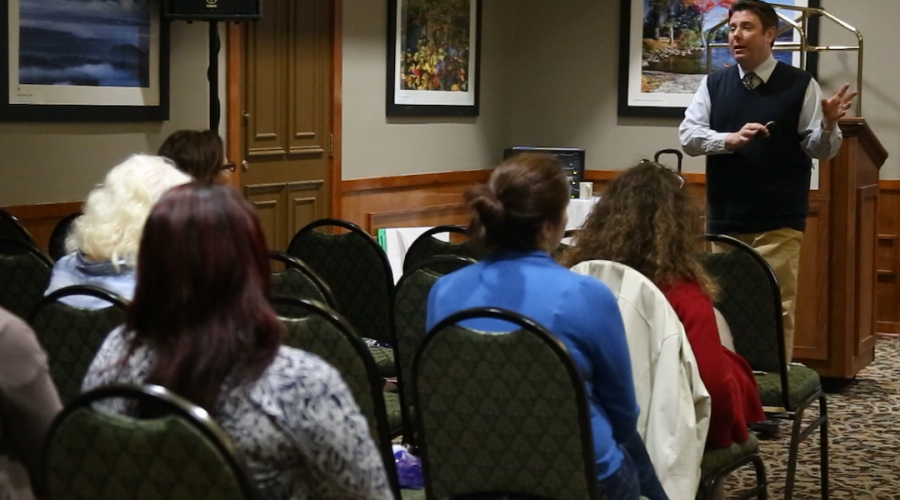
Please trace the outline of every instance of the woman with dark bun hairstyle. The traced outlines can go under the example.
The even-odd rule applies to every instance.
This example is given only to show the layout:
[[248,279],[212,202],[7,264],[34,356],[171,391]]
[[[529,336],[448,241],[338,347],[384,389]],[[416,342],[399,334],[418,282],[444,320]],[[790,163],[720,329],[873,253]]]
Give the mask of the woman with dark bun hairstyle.
[[[549,253],[558,247],[566,226],[570,186],[559,161],[547,155],[523,154],[506,161],[494,169],[487,184],[475,187],[466,194],[466,200],[473,212],[469,233],[489,249],[489,257],[440,279],[430,291],[427,314],[428,330],[451,314],[473,307],[497,307],[517,312],[534,320],[549,330],[564,344],[583,377],[588,396],[593,433],[597,479],[605,497],[611,500],[637,500],[641,495],[653,500],[667,499],[637,431],[638,412],[628,349],[623,324],[615,298],[609,289],[595,278],[575,274],[555,262]],[[504,331],[504,325],[488,320],[483,323],[467,325],[485,331]]]
[[[281,345],[281,325],[269,302],[270,272],[264,236],[254,210],[234,188],[205,183],[191,183],[168,191],[154,207],[145,225],[138,260],[136,291],[124,326],[110,333],[91,364],[82,387],[86,390],[113,383],[160,385],[204,408],[225,431],[245,458],[264,498],[278,500],[325,499],[338,500],[359,499],[388,500],[393,498],[381,458],[370,435],[367,423],[339,373],[317,356]],[[120,401],[104,405],[106,410],[118,413],[132,412]]]
[[160,148],[157,154],[173,161],[178,169],[191,176],[196,180],[203,182],[229,184],[236,165],[226,159],[223,142],[217,133],[211,130],[194,130],[184,129],[175,132],[168,136]]

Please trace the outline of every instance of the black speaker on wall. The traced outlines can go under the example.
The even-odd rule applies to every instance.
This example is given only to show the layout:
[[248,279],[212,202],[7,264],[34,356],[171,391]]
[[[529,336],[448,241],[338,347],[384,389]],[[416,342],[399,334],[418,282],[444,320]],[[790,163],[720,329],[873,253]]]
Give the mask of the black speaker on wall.
[[164,0],[164,17],[168,19],[177,19],[199,21],[220,21],[258,19],[261,17],[260,0]]

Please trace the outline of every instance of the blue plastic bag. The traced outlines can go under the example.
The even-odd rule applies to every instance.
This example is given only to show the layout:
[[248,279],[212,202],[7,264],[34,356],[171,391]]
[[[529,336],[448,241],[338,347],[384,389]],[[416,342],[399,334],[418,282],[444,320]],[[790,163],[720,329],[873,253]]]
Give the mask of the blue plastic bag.
[[392,448],[395,460],[399,483],[400,487],[406,489],[424,489],[424,482],[421,461],[419,458],[411,454],[404,446],[395,444]]

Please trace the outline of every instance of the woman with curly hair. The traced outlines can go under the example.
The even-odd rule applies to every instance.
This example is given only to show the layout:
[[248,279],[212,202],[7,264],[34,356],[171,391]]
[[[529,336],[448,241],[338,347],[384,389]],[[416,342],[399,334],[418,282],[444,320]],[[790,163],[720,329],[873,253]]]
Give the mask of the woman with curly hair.
[[673,171],[653,162],[644,161],[615,178],[588,218],[575,243],[561,258],[563,264],[569,267],[584,261],[599,259],[621,263],[641,272],[662,290],[682,323],[696,359],[700,375],[711,397],[712,412],[707,442],[710,447],[721,448],[748,441],[748,424],[765,419],[751,366],[744,359],[721,345],[712,302],[718,291],[716,285],[703,268],[698,257],[697,245],[702,226],[699,211],[683,188],[684,179]]

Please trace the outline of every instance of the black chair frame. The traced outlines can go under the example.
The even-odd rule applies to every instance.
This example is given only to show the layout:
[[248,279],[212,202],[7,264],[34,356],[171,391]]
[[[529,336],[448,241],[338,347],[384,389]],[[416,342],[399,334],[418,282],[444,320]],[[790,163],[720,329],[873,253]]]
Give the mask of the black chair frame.
[[73,285],[59,289],[44,297],[38,302],[28,318],[28,322],[32,323],[36,318],[41,309],[53,303],[57,302],[60,298],[77,295],[88,296],[104,300],[110,303],[110,307],[116,307],[126,312],[130,303],[126,298],[102,288],[90,285]]
[[[402,372],[399,359],[396,352],[400,343],[399,336],[396,329],[397,327],[395,320],[392,335],[392,341],[395,351],[395,360],[397,364],[398,384],[404,431],[403,435],[405,443],[415,448],[415,433],[414,419],[409,413],[409,406],[407,400],[409,396],[404,388],[412,381],[402,381]],[[472,264],[476,262],[474,259],[455,255],[440,255],[421,262],[410,269],[404,272],[403,276],[399,279],[395,287],[394,299],[396,299],[396,293],[410,277],[419,271],[426,271],[432,266],[436,264],[450,264],[454,263],[465,264]],[[396,307],[391,308],[395,311]]]
[[59,428],[73,412],[88,407],[94,403],[103,399],[122,398],[133,399],[163,407],[169,412],[185,419],[198,429],[212,442],[234,470],[245,497],[254,500],[260,500],[258,489],[241,457],[239,450],[235,447],[230,438],[204,409],[158,385],[143,385],[111,384],[86,392],[67,405],[54,420],[48,432],[42,450],[42,459],[40,475],[43,484],[47,484],[47,462],[53,437]]
[[[776,275],[764,258],[749,245],[733,237],[719,234],[704,234],[704,239],[708,242],[728,245],[752,258],[764,272],[771,288],[778,346],[782,402],[782,407],[763,407],[769,417],[792,420],[792,426],[785,491],[785,500],[792,500],[799,444],[820,427],[821,499],[825,500],[829,499],[828,432],[829,427],[826,396],[821,386],[801,401],[794,403],[790,401],[789,384],[789,377],[784,336],[780,289]],[[804,413],[817,399],[819,403],[819,416],[804,429],[802,420]]]
[[700,488],[697,496],[697,500],[714,500],[713,495],[720,483],[730,477],[731,473],[749,464],[753,465],[756,475],[756,484],[751,488],[739,494],[735,499],[738,500],[748,500],[755,497],[759,500],[768,500],[768,494],[767,488],[768,484],[765,467],[758,453],[753,454],[741,457],[703,477],[701,480]]
[[371,396],[374,403],[378,427],[375,431],[379,438],[379,451],[385,464],[385,469],[396,497],[399,498],[399,482],[395,465],[390,434],[381,382],[377,367],[367,346],[351,324],[336,311],[327,305],[317,301],[292,297],[274,297],[273,304],[302,308],[332,324],[336,329],[342,333],[357,353],[365,366],[369,383]]
[[282,263],[285,267],[285,270],[289,269],[294,269],[300,272],[309,278],[319,289],[325,297],[327,306],[333,309],[337,309],[337,301],[333,293],[328,285],[311,267],[301,260],[297,258],[282,252],[271,250],[269,252],[269,259]]
[[[444,233],[462,234],[468,236],[468,231],[465,227],[457,225],[440,225],[429,229],[416,238],[407,250],[407,255],[419,246],[427,244],[429,238],[433,237],[435,234]],[[414,267],[418,267],[417,264],[411,263],[408,264],[406,259],[404,257],[403,268],[404,275],[410,271]]]
[[[54,264],[53,260],[35,244],[32,242],[30,243],[20,239],[0,236],[0,248],[5,246],[10,247],[17,248],[21,251],[16,253],[30,253],[38,257],[42,261],[52,268]],[[5,255],[13,255],[15,254],[6,253]]]
[[54,228],[49,239],[48,252],[50,256],[53,260],[57,261],[67,254],[65,246],[65,241],[75,219],[83,215],[80,211],[69,215],[59,221]]
[[19,223],[18,219],[3,209],[0,209],[0,223],[5,222],[16,229],[13,229],[18,233],[19,233],[22,240],[36,245],[35,241],[30,232]]
[[[420,393],[418,386],[418,372],[424,353],[437,336],[446,333],[441,330],[467,320],[477,318],[487,318],[505,321],[533,334],[554,352],[569,374],[579,410],[578,416],[582,439],[582,458],[585,470],[585,479],[591,493],[591,500],[600,500],[604,498],[597,484],[596,473],[594,469],[595,456],[587,396],[580,374],[563,344],[545,328],[533,320],[521,314],[501,308],[480,307],[465,310],[455,313],[442,320],[429,331],[416,354],[413,365],[413,389],[416,394]],[[426,437],[423,432],[419,437],[421,445],[421,454],[423,470],[428,471],[430,460]],[[422,423],[422,405],[417,403],[415,410],[417,422]],[[430,494],[432,490],[430,475],[426,472],[425,477],[426,492]],[[506,492],[478,492],[478,494],[495,495],[504,495]]]

